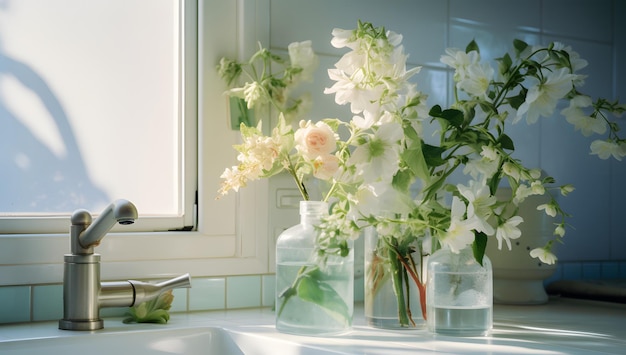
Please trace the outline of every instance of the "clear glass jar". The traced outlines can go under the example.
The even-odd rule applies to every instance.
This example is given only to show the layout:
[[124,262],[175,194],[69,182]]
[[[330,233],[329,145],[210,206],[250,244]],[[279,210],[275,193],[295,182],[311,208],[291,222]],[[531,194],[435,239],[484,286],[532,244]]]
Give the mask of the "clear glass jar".
[[354,303],[354,252],[352,247],[347,256],[330,255],[323,261],[317,257],[316,243],[318,232],[315,227],[328,210],[327,203],[316,201],[300,201],[301,223],[284,231],[277,240],[276,255],[276,329],[280,332],[303,335],[329,335],[345,333],[351,329]]
[[487,335],[492,327],[493,301],[492,267],[489,259],[485,254],[482,267],[475,259],[472,250],[469,246],[457,254],[444,247],[429,257],[427,273],[427,320],[428,330],[433,333],[457,336],[476,336]]
[[[420,289],[423,276],[420,247],[417,238],[409,241],[401,241],[393,236],[380,236],[374,228],[367,228],[364,232],[365,274],[364,311],[367,324],[372,327],[388,329],[411,329],[425,325],[421,307]],[[401,250],[406,252],[402,256],[413,275],[407,271],[406,266],[400,262],[397,252]],[[419,288],[413,277],[417,277],[420,282]]]

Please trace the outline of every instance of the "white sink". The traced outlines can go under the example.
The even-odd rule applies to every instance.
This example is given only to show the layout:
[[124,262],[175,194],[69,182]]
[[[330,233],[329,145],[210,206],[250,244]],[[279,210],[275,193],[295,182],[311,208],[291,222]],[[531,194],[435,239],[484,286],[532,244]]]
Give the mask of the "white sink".
[[135,330],[128,332],[89,333],[74,334],[70,337],[66,336],[17,340],[0,342],[0,353],[4,355],[39,354],[53,355],[84,354],[94,355],[127,354],[139,355],[148,354],[206,354],[235,355],[243,353],[225,330],[217,327],[197,327],[195,328],[163,329],[155,330]]

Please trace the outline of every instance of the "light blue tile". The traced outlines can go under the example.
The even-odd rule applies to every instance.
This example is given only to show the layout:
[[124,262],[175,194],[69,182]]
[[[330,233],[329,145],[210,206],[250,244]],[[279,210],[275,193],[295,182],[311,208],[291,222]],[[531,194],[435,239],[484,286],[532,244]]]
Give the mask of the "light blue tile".
[[36,321],[57,320],[62,318],[63,314],[63,285],[42,285],[40,286],[33,286],[33,303],[32,307],[33,313],[33,320]]
[[620,278],[626,278],[626,262],[620,262],[619,277]]
[[601,277],[601,264],[598,262],[587,262],[582,264],[582,273],[583,278],[588,279],[600,279]]
[[227,308],[240,308],[261,307],[261,279],[260,275],[254,275],[252,276],[233,276],[227,278]]
[[606,41],[612,38],[611,18],[612,6],[612,0],[596,0],[592,1],[582,0],[553,0],[542,2],[542,10],[543,28],[546,33],[555,33],[592,40]]
[[129,307],[108,307],[104,308],[100,308],[100,316],[101,318],[122,317],[126,316],[128,311],[129,311]]
[[223,309],[225,309],[225,278],[198,278],[200,279],[193,278],[193,287],[188,290],[189,294],[189,305],[188,309],[191,311]]
[[182,289],[178,288],[180,289],[174,289],[172,292],[174,297],[170,310],[172,312],[183,312],[187,311],[188,297],[187,298],[188,293],[188,289]]
[[619,278],[619,264],[620,263],[616,262],[606,261],[608,262],[603,262],[601,265],[601,278],[604,279],[614,279]]
[[582,268],[581,263],[575,262],[571,262],[573,263],[565,263],[562,265],[563,275],[563,279],[574,280],[578,280],[582,278]]
[[262,275],[262,286],[263,290],[262,297],[262,306],[267,307],[273,307],[275,304],[276,287],[275,284],[275,275]]
[[30,321],[30,304],[31,300],[30,293],[30,286],[11,286],[7,287],[0,287],[0,323],[6,323],[25,322]]
[[451,0],[449,11],[450,21],[457,22],[470,23],[479,26],[483,26],[488,25],[496,27],[492,31],[494,37],[504,29],[521,29],[538,32],[541,25],[541,18],[539,15],[541,11],[541,0],[525,0],[523,6],[516,7],[515,11],[511,11],[511,2],[499,0],[475,0],[471,1],[461,0]]

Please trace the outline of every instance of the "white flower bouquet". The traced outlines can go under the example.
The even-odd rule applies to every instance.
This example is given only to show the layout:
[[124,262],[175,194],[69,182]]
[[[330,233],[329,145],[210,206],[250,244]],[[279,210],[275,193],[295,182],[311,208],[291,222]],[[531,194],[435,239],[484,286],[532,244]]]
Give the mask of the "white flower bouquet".
[[[517,205],[530,195],[557,194],[567,195],[574,189],[570,184],[557,185],[554,178],[541,175],[541,170],[527,167],[512,155],[516,147],[507,132],[512,125],[525,119],[529,125],[554,114],[559,100],[570,102],[560,113],[584,135],[599,134],[607,137],[591,143],[591,153],[605,159],[612,157],[621,160],[626,154],[626,140],[618,136],[619,127],[609,116],[624,113],[626,106],[601,98],[594,100],[580,92],[585,77],[577,72],[587,64],[570,48],[556,42],[547,46],[532,46],[518,40],[514,41],[512,50],[496,60],[497,68],[481,60],[479,47],[473,40],[465,50],[448,49],[440,60],[454,70],[454,103],[446,110],[439,105],[426,107],[427,97],[409,80],[420,68],[407,69],[401,35],[360,21],[354,30],[334,29],[331,43],[336,47],[350,49],[327,73],[336,82],[324,92],[335,95],[336,104],[350,106],[353,116],[349,121],[325,119],[318,122],[302,121],[295,133],[282,118],[271,136],[263,136],[259,128],[242,128],[243,144],[238,146],[240,164],[225,171],[221,193],[244,186],[248,181],[286,171],[292,175],[304,198],[308,198],[305,186],[307,176],[313,176],[325,182],[328,188],[324,200],[334,202],[329,218],[318,227],[323,231],[319,246],[334,246],[326,252],[336,252],[365,227],[374,227],[380,237],[380,255],[387,255],[373,266],[384,265],[395,275],[394,284],[400,306],[407,280],[413,280],[423,294],[424,281],[414,258],[434,251],[444,245],[457,252],[471,246],[477,261],[482,261],[488,239],[496,238],[499,248],[522,236],[518,226],[524,221],[517,213]],[[553,245],[565,235],[567,214],[553,197],[550,202],[536,207],[549,215],[561,217],[554,230],[554,238],[543,247],[530,251],[530,255],[546,263],[555,263]],[[496,200],[496,191],[505,180],[514,192],[508,200]],[[423,135],[423,125],[436,125],[437,142],[429,142]],[[450,182],[451,175],[460,168],[468,182],[454,184]],[[402,326],[409,326],[412,320],[403,306],[398,315]],[[251,95],[249,100],[258,100],[262,96]],[[372,285],[379,285],[381,280],[370,280]],[[272,101],[270,90],[264,101]]]

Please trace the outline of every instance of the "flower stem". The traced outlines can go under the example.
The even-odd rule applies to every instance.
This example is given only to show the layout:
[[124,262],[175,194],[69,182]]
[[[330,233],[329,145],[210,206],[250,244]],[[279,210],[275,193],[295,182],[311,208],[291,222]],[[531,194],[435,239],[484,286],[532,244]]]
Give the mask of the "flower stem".
[[288,155],[286,159],[288,163],[288,167],[286,169],[291,175],[294,179],[297,186],[304,200],[307,201],[309,200],[309,195],[307,190],[303,182],[299,179],[297,175],[294,167]]
[[[284,298],[283,302],[282,302],[278,311],[277,312],[277,317],[280,317],[287,303],[291,297],[297,295],[297,291],[298,285],[302,279],[303,276],[307,274],[307,270],[308,266],[304,264],[299,270],[296,278],[290,287],[281,292],[278,298]],[[312,272],[309,269],[308,272]]]
[[427,318],[426,305],[426,291],[425,286],[420,280],[418,276],[414,271],[399,254],[397,254],[400,262],[404,267],[404,268],[415,282],[418,288],[420,297],[420,304],[424,320],[428,319]]

